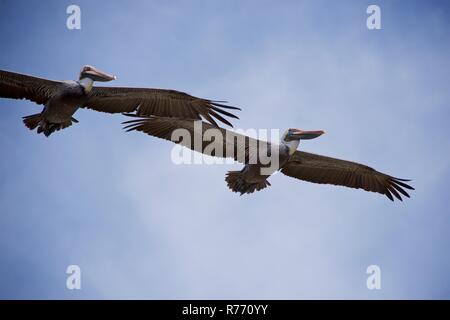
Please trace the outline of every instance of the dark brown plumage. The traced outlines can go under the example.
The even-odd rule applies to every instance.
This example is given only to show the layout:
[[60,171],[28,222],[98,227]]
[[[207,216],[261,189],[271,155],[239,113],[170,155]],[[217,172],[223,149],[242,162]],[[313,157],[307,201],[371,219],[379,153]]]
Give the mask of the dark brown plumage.
[[[266,153],[273,147],[271,143],[255,139],[201,122],[201,132],[195,132],[194,120],[174,119],[160,117],[148,117],[125,122],[127,131],[140,131],[150,135],[180,144],[193,150],[210,156],[231,157],[246,165],[241,171],[232,171],[227,174],[226,179],[228,186],[234,191],[243,194],[261,190],[271,185],[267,180],[270,174],[262,175],[259,170],[265,166],[257,162],[250,163],[249,159],[256,159],[262,147]],[[379,172],[372,168],[361,164],[291,149],[288,145],[283,142],[278,147],[279,160],[278,158],[279,167],[273,172],[279,170],[285,175],[313,183],[339,185],[383,194],[393,201],[395,197],[402,201],[402,196],[409,197],[405,189],[415,190],[405,182],[410,180],[401,179]],[[177,141],[172,141],[172,133],[177,129],[185,129],[192,137],[199,136],[202,142],[195,144],[194,139]],[[223,139],[214,140],[202,139],[206,132],[212,129],[218,130]],[[218,144],[218,148],[214,149],[208,147],[212,142]]]
[[129,113],[135,111],[137,116],[151,116],[151,115],[184,119],[193,119],[200,120],[202,116],[208,121],[216,126],[217,124],[213,117],[230,126],[233,125],[222,116],[226,116],[238,119],[238,117],[222,109],[232,109],[239,110],[239,108],[226,105],[221,101],[215,101],[195,97],[185,93],[173,90],[136,88],[106,87],[93,87],[92,91],[87,95],[86,100],[82,103],[82,107],[109,113]]
[[[211,156],[225,157],[232,158],[239,162],[244,164],[248,163],[250,159],[256,159],[260,148],[265,148],[260,152],[264,152],[270,149],[270,143],[256,139],[203,122],[196,122],[201,125],[202,132],[195,131],[195,121],[191,120],[152,116],[147,118],[142,118],[135,115],[128,115],[137,119],[124,122],[126,131],[140,131],[149,135],[169,141],[174,142],[198,152]],[[208,138],[195,145],[194,140],[195,136],[204,137],[207,131],[212,132],[211,130],[216,130],[224,139],[219,141],[218,148],[205,150],[211,143]],[[186,140],[181,139],[176,141],[172,140],[172,135],[176,129],[184,129],[188,131],[192,139]],[[213,137],[211,141],[215,141]]]
[[0,70],[0,97],[16,99],[26,99],[39,104],[45,104],[48,100],[56,91],[61,82],[49,80],[41,78]]
[[404,189],[415,190],[404,182],[410,180],[396,178],[379,172],[372,168],[362,164],[319,155],[301,151],[296,151],[290,158],[288,163],[281,168],[281,172],[288,176],[315,183],[338,185],[374,192],[386,195],[391,200],[393,200],[393,194],[397,199],[402,200],[400,193],[409,198],[410,196]]

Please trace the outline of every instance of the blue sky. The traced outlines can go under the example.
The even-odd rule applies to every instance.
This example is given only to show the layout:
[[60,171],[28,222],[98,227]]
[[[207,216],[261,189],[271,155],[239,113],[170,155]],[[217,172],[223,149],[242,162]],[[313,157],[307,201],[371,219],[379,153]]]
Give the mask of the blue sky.
[[[119,77],[110,85],[171,88],[208,98],[225,99],[242,108],[236,128],[284,128],[324,129],[328,134],[299,145],[304,150],[361,162],[398,177],[413,179],[412,199],[393,203],[379,195],[350,189],[306,183],[278,174],[270,178],[271,188],[243,198],[229,191],[224,181],[226,171],[239,169],[241,165],[174,165],[170,160],[171,144],[137,133],[126,133],[121,130],[123,117],[79,110],[75,117],[81,122],[48,138],[28,131],[20,117],[39,112],[41,107],[26,101],[0,100],[0,298],[44,298],[252,299],[365,298],[369,299],[450,298],[449,218],[447,181],[450,177],[449,153],[450,49],[449,35],[450,7],[446,1],[129,1],[0,1],[0,68],[53,79],[75,79],[82,65],[91,64]],[[75,3],[81,7],[82,30],[66,29],[66,6]],[[65,269],[73,263],[81,267],[82,290],[67,290]],[[381,8],[382,30],[366,29],[367,5],[378,4]],[[366,289],[366,267],[375,264],[381,267],[381,290]]]

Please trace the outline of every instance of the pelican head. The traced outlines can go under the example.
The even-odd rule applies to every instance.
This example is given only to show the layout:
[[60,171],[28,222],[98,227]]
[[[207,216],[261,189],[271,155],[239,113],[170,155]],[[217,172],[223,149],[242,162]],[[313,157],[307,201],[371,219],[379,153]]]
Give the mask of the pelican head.
[[89,65],[85,65],[81,70],[79,79],[82,80],[88,78],[94,81],[106,82],[111,81],[116,79],[116,76],[111,75],[104,72],[95,68],[95,67]]
[[292,155],[297,149],[301,140],[307,140],[316,138],[320,136],[325,133],[325,132],[321,130],[311,131],[306,131],[298,129],[292,128],[290,128],[285,132],[281,138],[281,143],[288,147],[289,149],[289,153]]
[[91,91],[93,86],[93,82],[96,81],[104,82],[111,81],[116,79],[116,76],[111,75],[99,70],[94,67],[89,65],[86,65],[81,69],[79,79],[79,84],[85,89],[83,89],[86,95],[87,94]]

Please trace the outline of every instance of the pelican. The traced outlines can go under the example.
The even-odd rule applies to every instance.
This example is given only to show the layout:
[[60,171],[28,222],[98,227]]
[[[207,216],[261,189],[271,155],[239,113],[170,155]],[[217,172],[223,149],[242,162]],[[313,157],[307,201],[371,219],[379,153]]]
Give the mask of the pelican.
[[86,65],[81,69],[78,81],[55,81],[2,70],[0,70],[0,98],[25,99],[44,105],[43,112],[23,117],[23,121],[28,128],[32,130],[37,129],[37,133],[44,133],[47,137],[55,131],[66,128],[78,122],[73,116],[80,107],[108,113],[130,113],[135,112],[136,115],[145,116],[153,115],[186,119],[205,119],[217,127],[216,119],[232,127],[232,124],[222,116],[239,118],[223,109],[240,109],[235,107],[224,105],[224,101],[217,101],[198,98],[185,93],[173,90],[142,88],[108,87],[94,87],[93,82],[108,82],[117,78],[90,65]]
[[[178,143],[195,151],[215,157],[230,157],[244,164],[243,169],[238,171],[230,171],[226,174],[225,181],[230,189],[243,195],[262,190],[270,185],[268,178],[277,171],[294,178],[314,183],[337,185],[379,193],[394,201],[394,197],[402,201],[402,196],[410,197],[405,189],[414,190],[411,186],[405,183],[410,180],[400,179],[377,171],[366,165],[310,153],[297,150],[301,141],[314,139],[325,133],[321,130],[308,131],[292,128],[287,130],[281,137],[279,144],[258,140],[235,132],[216,127],[201,121],[152,116],[124,122],[126,131],[139,131],[149,135]],[[268,162],[264,163],[260,151],[276,155],[277,165],[272,167]],[[185,130],[192,139],[185,139],[181,136],[173,135],[176,129]],[[195,141],[199,136],[201,142]]]

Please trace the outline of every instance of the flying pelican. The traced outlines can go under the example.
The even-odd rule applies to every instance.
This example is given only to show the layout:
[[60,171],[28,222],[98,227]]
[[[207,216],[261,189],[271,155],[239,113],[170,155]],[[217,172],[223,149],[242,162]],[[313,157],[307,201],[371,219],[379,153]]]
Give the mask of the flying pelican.
[[69,127],[74,122],[78,122],[72,115],[81,107],[109,113],[127,113],[134,112],[138,115],[145,116],[153,115],[186,119],[205,119],[216,126],[215,118],[230,126],[233,125],[221,115],[234,118],[238,117],[222,109],[241,109],[221,104],[225,101],[216,101],[199,98],[173,90],[142,88],[108,87],[93,87],[94,81],[105,82],[116,80],[115,76],[106,73],[86,64],[81,70],[78,81],[54,81],[12,72],[0,70],[0,97],[16,99],[27,99],[44,106],[43,112],[23,117],[23,121],[28,128],[32,130],[37,129],[37,133],[43,133],[48,136],[55,131]]
[[[126,131],[140,131],[149,135],[178,143],[195,151],[218,157],[230,157],[245,165],[241,171],[229,171],[225,177],[228,187],[234,192],[239,192],[241,195],[261,190],[271,185],[267,179],[274,172],[279,171],[288,176],[313,183],[339,185],[383,194],[393,201],[395,197],[402,201],[401,195],[410,198],[405,189],[415,190],[405,182],[411,180],[400,179],[377,171],[370,167],[357,163],[314,154],[297,150],[301,140],[313,139],[323,135],[324,131],[307,131],[296,129],[289,129],[283,134],[279,145],[251,138],[222,128],[218,128],[201,121],[152,116],[124,122]],[[270,162],[263,162],[260,151],[270,154],[276,154],[278,158],[271,158],[277,160],[277,166],[270,166]],[[186,130],[190,139],[173,135],[176,129]],[[195,137],[200,137],[201,142],[195,141]],[[263,168],[267,169],[264,173]]]

